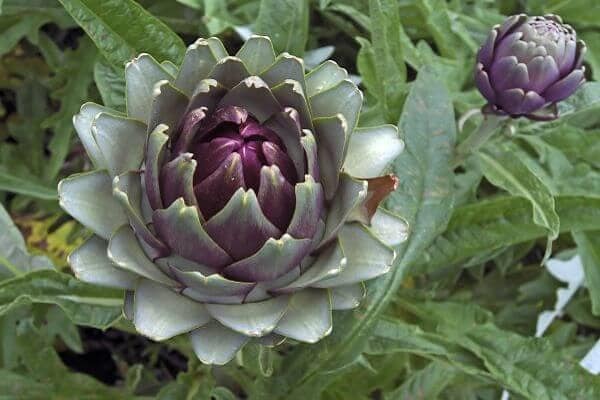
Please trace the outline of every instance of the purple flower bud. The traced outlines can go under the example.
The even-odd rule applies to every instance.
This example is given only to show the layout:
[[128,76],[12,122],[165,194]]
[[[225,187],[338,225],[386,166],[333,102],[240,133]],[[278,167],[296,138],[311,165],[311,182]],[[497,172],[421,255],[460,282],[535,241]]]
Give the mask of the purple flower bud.
[[553,15],[547,15],[543,17],[529,17],[522,14],[509,17],[503,24],[495,27],[490,33],[486,41],[478,52],[475,73],[475,82],[479,90],[488,102],[488,109],[494,113],[516,117],[524,116],[534,119],[544,118],[537,111],[565,99],[575,92],[584,81],[585,68],[582,64],[586,48],[584,42],[577,39],[575,30],[570,26],[562,23],[560,17]]

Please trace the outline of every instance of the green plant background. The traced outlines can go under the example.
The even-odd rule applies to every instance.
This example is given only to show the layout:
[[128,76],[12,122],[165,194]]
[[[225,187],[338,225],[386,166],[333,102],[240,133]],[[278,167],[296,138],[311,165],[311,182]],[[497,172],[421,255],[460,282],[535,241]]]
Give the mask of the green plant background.
[[[513,399],[552,400],[588,400],[600,398],[600,379],[577,365],[600,335],[600,83],[594,82],[600,75],[600,3],[594,0],[139,0],[0,0],[0,351],[0,399],[320,399],[450,399],[454,400],[499,399],[505,388]],[[388,198],[387,206],[410,221],[411,238],[397,249],[399,256],[392,272],[368,285],[368,296],[357,311],[336,313],[333,334],[316,345],[287,344],[275,350],[249,346],[224,368],[201,366],[184,340],[154,343],[138,337],[121,315],[122,293],[75,281],[66,264],[66,256],[89,234],[57,207],[56,184],[61,177],[89,166],[70,121],[84,101],[97,101],[118,109],[124,109],[123,65],[139,52],[148,52],[161,61],[180,62],[186,46],[200,36],[218,35],[232,51],[237,49],[248,31],[270,35],[276,49],[304,57],[309,67],[330,56],[348,70],[366,93],[360,124],[398,123],[407,149],[390,167],[400,177],[400,188]],[[501,133],[457,170],[451,167],[454,147],[477,127],[480,117],[469,118],[461,132],[456,129],[458,117],[484,104],[472,83],[473,56],[490,28],[518,11],[533,14],[555,13],[574,26],[589,47],[586,59],[588,83],[560,107],[562,118],[549,124],[515,120],[513,130]],[[548,245],[555,259],[567,259],[579,253],[586,280],[542,338],[534,338],[538,313],[554,307],[557,289],[564,286],[541,265]]]

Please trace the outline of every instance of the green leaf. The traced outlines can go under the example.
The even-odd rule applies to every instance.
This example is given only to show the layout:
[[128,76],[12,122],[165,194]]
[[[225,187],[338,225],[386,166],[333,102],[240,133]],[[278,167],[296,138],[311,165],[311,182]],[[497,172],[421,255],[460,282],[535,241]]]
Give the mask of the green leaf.
[[308,0],[261,0],[258,17],[253,30],[258,34],[262,34],[270,36],[276,53],[287,52],[299,56],[303,55],[308,37],[309,23],[309,4]]
[[448,9],[448,3],[444,0],[417,0],[416,6],[422,14],[425,21],[427,30],[429,31],[441,55],[449,58],[462,59],[467,53],[475,53],[479,45],[466,33],[466,29],[460,21],[451,18]]
[[[538,155],[539,163],[545,166],[552,177],[556,180],[563,178],[563,176],[568,174],[573,170],[573,166],[566,154],[565,143],[557,147],[545,140],[545,135],[531,135],[523,134],[515,136],[533,148]],[[518,147],[512,146],[519,152],[518,157],[526,158],[526,162],[530,160],[532,156]],[[552,179],[546,176],[544,179],[547,185],[555,192],[556,182]],[[561,139],[567,139],[563,142],[568,142],[568,140],[567,135],[561,135]],[[562,134],[569,130],[566,128],[561,129]]]
[[12,275],[17,276],[29,271],[40,269],[52,269],[53,266],[50,260],[45,257],[39,256],[33,256],[29,254],[24,240],[20,232],[13,222],[9,215],[0,203],[0,278],[7,275]]
[[0,282],[0,317],[22,305],[39,303],[44,304],[54,304],[60,307],[75,324],[105,329],[116,323],[121,317],[122,291],[104,288],[80,282],[70,275],[51,270],[38,270]]
[[561,117],[558,123],[566,122],[572,125],[583,128],[589,128],[600,124],[600,82],[586,82],[571,97],[559,103],[559,110]]
[[399,189],[392,193],[386,202],[387,208],[408,220],[410,229],[409,240],[401,247],[400,254],[404,253],[397,264],[397,269],[403,269],[414,262],[435,237],[443,232],[450,218],[453,207],[453,175],[450,165],[450,161],[456,136],[455,121],[451,100],[448,93],[429,68],[425,67],[419,73],[418,79],[414,82],[404,108],[399,127],[404,136],[406,150],[395,162],[393,169],[397,176],[404,177],[400,183]]
[[6,170],[5,166],[0,166],[0,191],[6,191],[45,200],[56,200],[58,196],[56,188],[47,186],[46,184],[40,182],[34,177],[25,178],[14,174]]
[[387,317],[379,319],[366,349],[366,354],[377,355],[400,353],[407,353],[416,355],[436,361],[444,362],[461,371],[470,375],[482,375],[482,363],[470,353],[441,335],[431,332],[424,331],[420,326],[407,323],[400,320]]
[[[240,25],[240,23],[232,16],[228,10],[227,3],[226,1],[218,0],[202,0],[204,11],[203,20],[207,27],[209,35],[216,35],[235,25]],[[194,3],[198,3],[201,1],[195,0],[186,0],[188,4]]]
[[383,92],[381,82],[378,78],[375,62],[375,56],[373,46],[369,40],[358,36],[356,39],[360,46],[356,61],[358,70],[362,79],[364,85],[370,94],[376,96]]
[[[480,322],[469,317],[473,314],[473,306],[457,303],[439,303],[427,302],[410,304],[411,312],[417,311],[417,317],[435,328],[435,332],[424,331],[419,326],[409,325],[402,321],[389,318],[381,321],[370,344],[370,352],[377,354],[393,352],[407,352],[450,363],[464,372],[477,377],[491,379],[501,386],[528,399],[543,400],[561,400],[597,398],[600,394],[600,381],[579,366],[577,360],[553,347],[549,339],[537,338],[526,338],[511,332],[500,329],[489,322]],[[461,318],[461,314],[468,318]]]
[[41,30],[36,38],[38,40],[33,41],[31,37],[29,39],[38,47],[44,58],[49,67],[54,71],[59,71],[63,67],[64,57],[64,53],[48,34],[42,31]]
[[225,387],[215,387],[210,393],[211,399],[218,400],[236,400],[238,397],[228,389]]
[[124,64],[140,53],[146,52],[152,55],[160,62],[167,60],[179,65],[185,53],[185,46],[182,40],[161,21],[149,13],[141,6],[133,0],[59,0],[71,16],[86,32],[109,62],[119,69],[123,68]]
[[103,59],[96,61],[94,68],[94,79],[103,101],[104,105],[108,107],[122,112],[126,112],[125,93],[125,82],[124,71],[115,69]]
[[590,7],[588,0],[572,0],[568,1],[560,0],[529,0],[527,8],[538,15],[543,15],[549,13],[559,15],[569,23],[585,26],[599,26],[600,24],[598,18],[598,7]]
[[433,361],[424,368],[418,371],[413,372],[396,390],[390,392],[385,395],[385,400],[406,399],[434,399],[438,397],[457,375],[457,370],[442,362],[437,361]]
[[[411,274],[432,272],[442,267],[456,265],[476,256],[512,245],[529,241],[547,235],[547,230],[531,221],[532,206],[527,200],[516,197],[502,197],[483,201],[456,209],[446,231],[434,241],[417,263],[411,267]],[[561,221],[560,232],[567,232],[574,230],[591,230],[600,229],[600,199],[581,196],[577,197],[559,196],[556,200],[556,210]]]
[[600,165],[599,131],[584,131],[578,128],[563,124],[556,129],[547,131],[540,135],[525,134],[516,136],[531,146],[538,155],[539,162],[528,152],[514,146],[517,156],[542,178],[546,184],[552,191],[554,195],[573,196],[600,197],[600,173],[594,168]]
[[19,15],[26,16],[26,18],[30,18],[34,15],[40,15],[52,20],[62,28],[66,28],[74,26],[72,19],[68,15],[56,0],[3,0],[2,7],[2,15],[6,16]]
[[554,198],[550,189],[538,175],[508,146],[495,145],[493,150],[483,151],[477,154],[482,172],[491,183],[507,191],[513,195],[523,197],[531,202],[533,211],[533,221],[537,224],[546,228],[549,233],[549,240],[551,241],[557,238],[560,227],[560,220],[556,212]]
[[[562,124],[551,129],[545,128],[541,135],[527,135],[528,139],[531,145],[532,137],[535,137],[542,141],[546,142],[560,151],[573,163],[582,161],[596,168],[600,168],[600,130],[585,130],[568,125]],[[555,156],[552,154],[546,154],[548,162],[557,162],[549,158]],[[569,169],[563,167],[566,163],[562,162],[562,169]],[[554,177],[560,174],[553,173]],[[539,158],[543,158],[542,153]],[[564,172],[560,170],[556,172]]]
[[[403,47],[401,41],[401,25],[398,2],[393,0],[370,0],[369,5],[371,20],[371,38],[374,60],[374,64],[381,93],[372,93],[379,98],[384,109],[387,122],[395,124],[399,117],[406,90],[406,67],[403,55]],[[364,49],[364,42],[360,46]]]
[[37,381],[33,377],[28,377],[18,373],[9,371],[5,369],[0,369],[0,392],[4,398],[8,399],[22,397],[20,398],[33,399],[41,399],[48,398],[48,385]]
[[324,10],[333,11],[346,16],[350,19],[354,21],[359,27],[367,32],[370,28],[370,21],[369,17],[356,8],[351,5],[347,4],[339,3],[334,4],[330,4],[321,9]]
[[[45,147],[46,133],[41,124],[50,114],[49,106],[47,98],[49,91],[38,81],[47,79],[46,73],[44,69],[40,78],[36,79],[38,72],[26,71],[25,75],[34,75],[25,79],[15,90],[16,98],[15,97],[16,113],[27,118],[11,118],[6,126],[9,133],[13,138],[19,138],[15,144],[8,141],[3,141],[0,147],[0,171],[4,176],[4,184],[9,185],[13,191],[19,190],[19,179],[27,192],[31,188],[24,182],[28,181],[43,186],[47,185],[42,179],[45,164],[47,160]],[[25,69],[23,62],[18,64],[18,69]],[[29,161],[25,164],[23,160]]]
[[11,333],[16,337],[15,344],[19,354],[19,366],[12,371],[0,370],[0,388],[2,398],[13,399],[19,398],[36,400],[49,399],[84,399],[109,400],[117,398],[126,400],[135,398],[122,392],[117,388],[106,386],[90,376],[79,373],[74,373],[62,363],[61,359],[49,339],[44,335],[43,328],[36,328],[33,317],[26,317],[16,321]]
[[571,356],[561,354],[559,350],[554,348],[549,340],[541,338],[526,338],[511,332],[502,330],[491,324],[486,324],[473,327],[466,326],[448,333],[457,342],[477,355],[484,363],[487,370],[496,382],[511,391],[528,399],[547,400],[593,399],[600,397],[600,381],[578,365],[578,361]]
[[[436,73],[438,79],[443,80],[450,91],[456,93],[463,89],[466,80],[472,78],[472,72],[469,68],[465,68],[464,58],[457,59],[442,57],[437,54],[426,41],[419,41],[415,51],[418,51],[419,59],[422,64],[429,65]],[[479,106],[480,101],[478,98],[476,105]]]
[[584,270],[586,284],[589,291],[592,304],[592,313],[597,316],[600,316],[600,231],[591,231],[587,232],[577,231],[572,234],[577,246],[579,254],[581,258]]
[[51,97],[61,102],[60,109],[42,123],[43,128],[52,128],[54,133],[48,145],[51,154],[44,170],[44,176],[47,181],[54,181],[60,170],[69,151],[74,130],[72,118],[79,110],[82,104],[88,97],[88,88],[92,82],[92,73],[96,50],[89,40],[85,39],[80,41],[78,49],[72,52],[65,53],[64,64],[59,73],[53,78],[52,83],[56,88],[51,92]]
[[83,344],[79,335],[79,331],[76,325],[68,319],[67,315],[58,307],[50,307],[45,317],[47,324],[43,327],[46,335],[50,337],[58,336],[67,347],[78,354],[84,353]]
[[[227,390],[216,387],[214,380],[210,372],[209,367],[201,365],[193,369],[191,364],[187,372],[178,373],[176,380],[162,387],[160,391],[156,396],[156,400],[178,400],[182,399],[191,400],[211,399],[220,400],[229,400],[227,396]],[[211,397],[213,395],[216,397]]]
[[[420,73],[407,99],[400,123],[400,129],[405,134],[406,149],[394,163],[393,168],[403,178],[397,191],[392,194],[386,205],[393,211],[406,219],[411,227],[411,237],[397,249],[398,258],[389,273],[369,283],[367,291],[368,295],[363,304],[357,311],[346,313],[334,313],[333,334],[310,347],[299,346],[287,357],[281,372],[255,386],[255,397],[268,392],[273,399],[305,399],[308,393],[318,394],[336,374],[327,374],[353,362],[360,356],[366,341],[380,314],[392,299],[400,285],[407,266],[414,262],[435,236],[442,232],[448,220],[452,206],[452,174],[450,162],[455,136],[455,125],[452,104],[447,92],[426,67]],[[428,113],[428,118],[421,118],[424,113]]]
[[20,17],[3,17],[0,20],[0,56],[4,55],[13,49],[23,37],[30,35],[35,35],[40,27],[51,20],[48,16],[40,14],[34,14],[32,15],[24,15]]

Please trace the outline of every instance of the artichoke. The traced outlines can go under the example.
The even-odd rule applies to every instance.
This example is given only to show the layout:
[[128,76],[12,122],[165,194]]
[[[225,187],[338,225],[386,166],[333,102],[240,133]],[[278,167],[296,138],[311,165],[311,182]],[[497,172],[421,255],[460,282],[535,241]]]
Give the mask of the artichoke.
[[[586,48],[584,42],[577,39],[575,30],[570,26],[562,23],[560,17],[553,15],[530,17],[523,14],[509,17],[503,24],[495,27],[489,34],[485,42],[478,52],[475,73],[475,81],[479,90],[488,102],[487,108],[490,112],[513,117],[525,116],[534,119],[550,119],[556,117],[556,103],[565,99],[575,92],[584,81],[585,68],[582,64]],[[536,112],[552,105],[555,113],[548,118],[548,114]]]
[[226,364],[246,342],[254,341],[264,345],[277,345],[287,338],[312,344],[332,331],[332,310],[355,309],[366,291],[363,282],[388,272],[396,256],[392,247],[406,238],[407,224],[399,217],[379,207],[379,203],[398,185],[396,176],[383,174],[388,164],[404,149],[395,126],[356,128],[363,95],[349,79],[346,71],[330,60],[306,74],[302,59],[284,53],[276,57],[269,37],[252,36],[234,56],[229,56],[218,38],[200,39],[189,47],[180,68],[169,62],[160,63],[143,53],[125,66],[127,115],[90,102],[73,118],[76,131],[95,169],[63,179],[58,186],[61,207],[95,234],[68,257],[75,275],[82,281],[125,289],[124,313],[141,334],[158,341],[188,333],[195,353],[203,363]]

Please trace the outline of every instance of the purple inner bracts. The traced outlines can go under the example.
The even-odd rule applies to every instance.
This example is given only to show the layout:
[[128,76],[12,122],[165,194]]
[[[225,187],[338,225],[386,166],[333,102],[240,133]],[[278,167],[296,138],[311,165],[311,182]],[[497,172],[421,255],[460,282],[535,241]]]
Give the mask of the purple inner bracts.
[[[227,217],[227,211],[222,211],[239,189],[246,193],[252,191],[264,218],[256,219],[244,227],[239,226],[237,221],[231,220],[221,227],[223,231],[233,227],[239,235],[234,242],[225,231],[221,235],[204,225],[210,235],[230,257],[207,257],[206,251],[216,251],[201,247],[191,250],[198,254],[186,254],[190,259],[206,264],[206,260],[215,259],[207,266],[218,269],[228,263],[249,257],[262,247],[269,238],[279,238],[289,228],[296,205],[295,185],[306,178],[300,174],[308,168],[305,154],[296,160],[297,168],[282,138],[271,129],[263,125],[245,107],[226,105],[207,115],[205,107],[193,108],[182,117],[179,130],[172,138],[159,161],[160,202],[150,200],[150,204],[155,211],[153,219],[158,238],[168,244],[172,239],[168,237],[173,231],[162,227],[166,220],[160,217],[161,209],[167,208],[179,198],[183,198],[187,206],[197,207],[201,221],[207,222]],[[325,209],[324,195],[314,196],[311,207],[317,211],[306,214],[316,216],[302,223],[306,239],[315,234],[319,220]],[[301,127],[297,111],[288,107],[285,112],[295,131],[300,132]],[[311,250],[307,242],[303,251],[297,251],[298,262]],[[319,178],[318,169],[311,169],[313,179],[317,182]],[[146,175],[147,179],[152,177],[151,173]],[[189,172],[186,180],[186,168]]]
[[281,230],[285,230],[290,221],[295,202],[293,186],[298,182],[298,176],[292,161],[287,154],[285,145],[275,132],[263,126],[242,107],[228,106],[216,111],[205,124],[196,124],[194,138],[187,150],[198,163],[194,178],[194,190],[201,212],[205,218],[210,218],[223,208],[238,188],[253,189],[258,196],[259,203],[267,218]]

